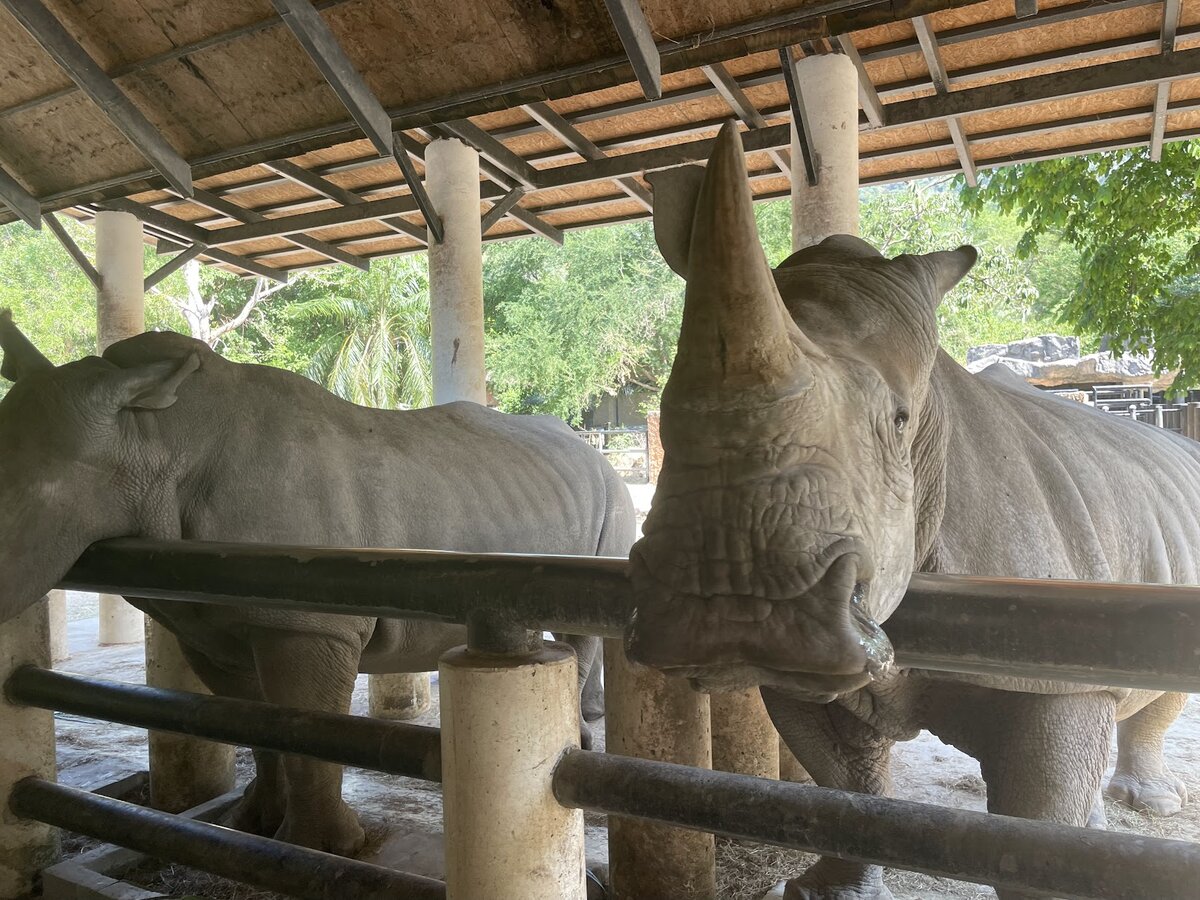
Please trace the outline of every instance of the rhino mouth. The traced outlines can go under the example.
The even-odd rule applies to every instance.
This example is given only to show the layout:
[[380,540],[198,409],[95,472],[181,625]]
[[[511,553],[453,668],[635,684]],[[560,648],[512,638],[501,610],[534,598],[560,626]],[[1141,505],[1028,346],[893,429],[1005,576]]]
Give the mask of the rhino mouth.
[[701,691],[730,691],[765,685],[806,700],[823,703],[885,677],[894,665],[894,653],[888,637],[868,611],[871,584],[861,547],[836,554],[822,576],[799,595],[767,601],[757,598],[687,596],[658,590],[643,596],[626,632],[626,651],[632,660],[686,679]]

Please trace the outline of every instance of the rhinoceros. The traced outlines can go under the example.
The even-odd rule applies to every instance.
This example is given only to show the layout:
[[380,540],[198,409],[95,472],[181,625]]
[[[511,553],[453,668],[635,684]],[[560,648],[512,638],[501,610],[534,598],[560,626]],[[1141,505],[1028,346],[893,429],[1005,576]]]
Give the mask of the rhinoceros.
[[[509,416],[466,401],[412,411],[370,410],[341,400],[307,379],[279,369],[228,362],[200,342],[172,333],[147,333],[115,344],[103,354],[55,367],[20,333],[7,312],[0,314],[1,375],[16,382],[0,404],[0,622],[10,619],[51,589],[92,541],[119,536],[306,545],[625,556],[634,538],[635,518],[628,490],[606,461],[561,422],[548,417]],[[465,641],[465,628],[437,623],[212,606],[127,598],[174,633],[198,675],[215,694],[346,713],[357,673],[417,672],[435,669],[442,652]],[[350,855],[362,845],[364,831],[341,797],[341,767],[259,751],[256,776],[227,823],[309,847]],[[582,687],[597,655],[598,638],[575,638]]]
[[[1097,810],[1114,722],[1119,722],[1119,756],[1108,794],[1166,815],[1181,809],[1188,792],[1162,761],[1162,737],[1185,703],[1184,695],[1009,678],[899,671],[887,664],[884,629],[914,572],[1157,583],[1200,582],[1200,443],[1041,392],[999,371],[970,375],[939,347],[935,313],[940,300],[977,261],[973,247],[888,259],[857,237],[839,235],[793,254],[772,272],[758,240],[740,137],[727,125],[706,168],[662,173],[654,182],[656,231],[663,256],[688,282],[677,357],[662,396],[661,428],[665,457],[651,511],[630,556],[637,614],[626,636],[630,658],[721,691],[758,685],[772,720],[797,758],[820,785],[880,795],[890,792],[889,748],[925,729],[979,760],[992,812],[1083,826]],[[787,885],[786,898],[890,898],[880,868],[825,857]]]

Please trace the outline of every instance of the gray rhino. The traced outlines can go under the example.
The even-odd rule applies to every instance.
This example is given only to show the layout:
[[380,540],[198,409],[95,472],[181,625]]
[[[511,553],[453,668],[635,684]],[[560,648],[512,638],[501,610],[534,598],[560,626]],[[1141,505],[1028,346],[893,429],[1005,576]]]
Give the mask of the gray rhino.
[[[1184,695],[1018,679],[894,670],[880,627],[901,601],[912,572],[1161,583],[1200,582],[1200,444],[1040,392],[998,370],[971,376],[939,348],[935,311],[942,297],[977,261],[974,248],[888,259],[856,237],[836,236],[794,254],[772,272],[759,244],[740,139],[727,125],[706,168],[664,173],[655,181],[656,230],[663,256],[688,282],[677,358],[662,397],[664,464],[651,511],[631,555],[637,613],[626,639],[630,658],[693,680],[702,689],[759,687],[775,726],[819,785],[882,795],[890,792],[889,747],[926,729],[981,761],[990,811],[1081,826],[1103,815],[1099,792],[1114,723],[1119,722],[1119,759],[1107,793],[1142,808],[1170,815],[1186,802],[1186,788],[1164,765],[1161,739],[1185,703]],[[880,868],[825,857],[787,885],[786,898],[890,898]]]
[[[634,538],[635,518],[628,491],[602,456],[551,417],[514,417],[465,402],[412,411],[375,411],[344,402],[303,377],[272,368],[230,363],[196,340],[169,333],[147,333],[116,344],[104,354],[55,367],[21,335],[6,312],[0,314],[1,375],[16,382],[0,403],[0,545],[5,576],[0,582],[0,623],[11,618],[53,588],[89,543],[117,536],[309,545],[625,556]],[[444,650],[465,642],[465,628],[437,623],[225,607],[127,598],[174,633],[199,676],[214,693],[303,708],[347,712],[356,674],[434,670]],[[364,838],[356,817],[341,799],[341,767],[306,759],[256,752],[257,774],[227,824],[342,855],[356,852]],[[598,638],[576,638],[583,686],[598,652]]]

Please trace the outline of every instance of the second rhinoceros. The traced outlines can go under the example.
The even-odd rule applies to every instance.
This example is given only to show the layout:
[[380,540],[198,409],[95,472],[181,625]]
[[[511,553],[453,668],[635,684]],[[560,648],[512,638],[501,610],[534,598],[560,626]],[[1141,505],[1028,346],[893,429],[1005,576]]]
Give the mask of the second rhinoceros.
[[[148,333],[116,344],[104,354],[55,367],[19,332],[7,312],[0,312],[1,375],[16,382],[0,403],[0,620],[7,621],[53,588],[89,543],[118,536],[302,545],[626,556],[636,524],[628,490],[605,460],[562,423],[547,417],[508,416],[468,402],[410,411],[374,411],[342,401],[305,378],[276,369],[228,362],[199,342],[172,333]],[[177,635],[188,660],[213,693],[301,708],[347,712],[357,672],[413,672],[434,669],[443,650],[464,642],[465,628],[436,623],[129,599]],[[348,855],[362,845],[363,831],[341,797],[341,767],[296,757],[257,752],[257,775],[228,823],[312,847]],[[576,638],[582,683],[596,654],[597,638]]]
[[[652,509],[631,558],[638,613],[627,639],[631,657],[718,690],[759,685],[772,719],[791,750],[820,785],[865,793],[888,794],[890,746],[925,729],[979,759],[992,812],[1083,826],[1095,815],[1114,723],[1119,722],[1119,755],[1109,794],[1166,815],[1185,804],[1187,789],[1163,764],[1162,737],[1183,706],[1184,695],[1009,678],[898,671],[887,665],[885,627],[914,571],[1016,577],[1194,584],[1200,581],[1200,443],[1039,392],[1003,371],[971,376],[938,347],[936,306],[977,260],[974,248],[887,259],[857,237],[837,236],[793,255],[772,272],[759,244],[740,139],[727,125],[706,169],[666,174],[655,183],[656,231],[665,258],[688,282],[678,355],[662,397],[661,427],[665,458]],[[890,898],[879,867],[825,857],[788,885],[787,900]]]

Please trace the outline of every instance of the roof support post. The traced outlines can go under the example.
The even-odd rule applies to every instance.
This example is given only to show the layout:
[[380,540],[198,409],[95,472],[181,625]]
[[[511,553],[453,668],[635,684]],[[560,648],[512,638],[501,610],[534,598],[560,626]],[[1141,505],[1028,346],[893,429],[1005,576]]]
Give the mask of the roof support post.
[[[815,244],[833,234],[857,234],[859,221],[858,73],[851,60],[839,53],[800,58],[794,65],[797,84],[811,128],[812,151],[817,163],[818,181],[812,184],[801,169],[794,167],[792,182],[792,241],[796,250]],[[800,129],[793,125],[793,160],[800,155]]]

